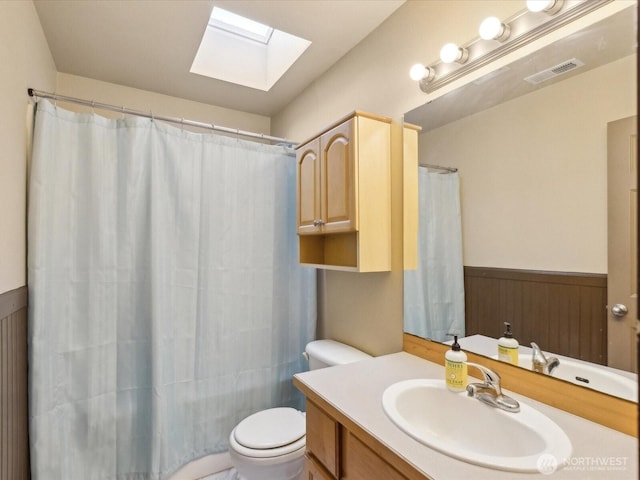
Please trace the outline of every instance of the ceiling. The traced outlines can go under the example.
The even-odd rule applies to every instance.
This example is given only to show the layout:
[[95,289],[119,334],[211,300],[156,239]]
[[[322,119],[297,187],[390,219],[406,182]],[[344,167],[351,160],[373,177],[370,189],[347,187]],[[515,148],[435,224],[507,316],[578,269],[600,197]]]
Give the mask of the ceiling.
[[[34,0],[35,6],[58,71],[246,112],[272,116],[277,113],[401,6],[404,0],[111,0]],[[189,71],[214,5],[312,41],[311,45],[287,73],[267,92],[194,74]]]
[[[635,53],[637,48],[637,11],[634,5],[584,29],[555,42],[502,68],[413,110],[404,116],[407,122],[421,126],[425,132],[550,85],[556,83]],[[570,71],[545,82],[534,85],[524,81],[526,77],[558,65],[574,58],[581,60],[585,65]]]

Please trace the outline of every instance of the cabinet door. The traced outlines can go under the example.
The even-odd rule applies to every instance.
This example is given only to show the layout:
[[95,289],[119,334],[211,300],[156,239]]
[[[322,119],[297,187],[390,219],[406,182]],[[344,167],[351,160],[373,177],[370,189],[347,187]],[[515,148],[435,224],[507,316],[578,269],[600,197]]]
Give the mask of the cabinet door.
[[318,222],[321,218],[320,207],[320,190],[321,186],[320,177],[320,139],[318,138],[300,148],[297,152],[297,230],[299,234],[319,233],[321,228]]
[[338,423],[312,402],[307,399],[306,428],[306,439],[307,451],[331,474],[337,479],[339,476],[339,460],[338,455],[339,437],[339,432]]
[[355,197],[356,199],[355,132],[355,117],[339,125],[321,136],[320,140],[321,148],[321,198],[320,213],[323,223],[323,233],[344,232],[357,231]]
[[351,433],[345,429],[343,429],[341,448],[341,462],[342,469],[341,480],[407,480],[407,478],[400,473],[377,454]]

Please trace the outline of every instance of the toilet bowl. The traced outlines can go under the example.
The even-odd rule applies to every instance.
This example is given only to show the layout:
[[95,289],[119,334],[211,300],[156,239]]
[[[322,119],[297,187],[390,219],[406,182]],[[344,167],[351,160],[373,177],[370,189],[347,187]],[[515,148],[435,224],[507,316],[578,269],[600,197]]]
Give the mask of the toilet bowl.
[[[231,461],[243,480],[298,480],[302,478],[306,440],[305,413],[289,407],[278,407],[257,412],[242,420],[231,432],[229,440],[229,452]],[[329,366],[350,363],[369,358],[370,356],[350,346],[331,340],[319,340],[308,343],[304,355],[309,361],[310,369],[324,368]]]

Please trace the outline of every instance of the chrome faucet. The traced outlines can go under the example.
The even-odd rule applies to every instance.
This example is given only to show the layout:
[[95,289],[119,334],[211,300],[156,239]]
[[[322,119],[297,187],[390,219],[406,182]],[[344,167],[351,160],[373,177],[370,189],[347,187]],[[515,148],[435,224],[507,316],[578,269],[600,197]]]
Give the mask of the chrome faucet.
[[474,397],[484,403],[493,407],[499,408],[508,412],[516,413],[520,411],[519,403],[514,399],[503,394],[500,385],[500,378],[499,374],[481,365],[467,361],[467,365],[478,369],[483,374],[484,383],[469,383],[466,388],[468,396]]
[[532,352],[532,370],[537,371],[535,372],[551,375],[553,370],[560,364],[559,360],[555,357],[551,357],[547,358],[539,347],[535,342],[531,342]]

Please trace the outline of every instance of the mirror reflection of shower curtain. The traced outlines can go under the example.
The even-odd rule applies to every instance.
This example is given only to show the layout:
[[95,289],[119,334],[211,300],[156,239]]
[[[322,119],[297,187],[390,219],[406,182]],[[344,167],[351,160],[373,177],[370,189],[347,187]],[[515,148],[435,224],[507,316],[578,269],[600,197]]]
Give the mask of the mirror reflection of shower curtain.
[[453,333],[463,337],[465,328],[464,284],[462,253],[462,239],[458,173],[443,174],[430,172],[422,166],[419,170],[419,220],[418,243],[418,265],[416,270],[408,270],[404,272],[404,328],[405,332],[438,341],[448,341],[447,333]]

